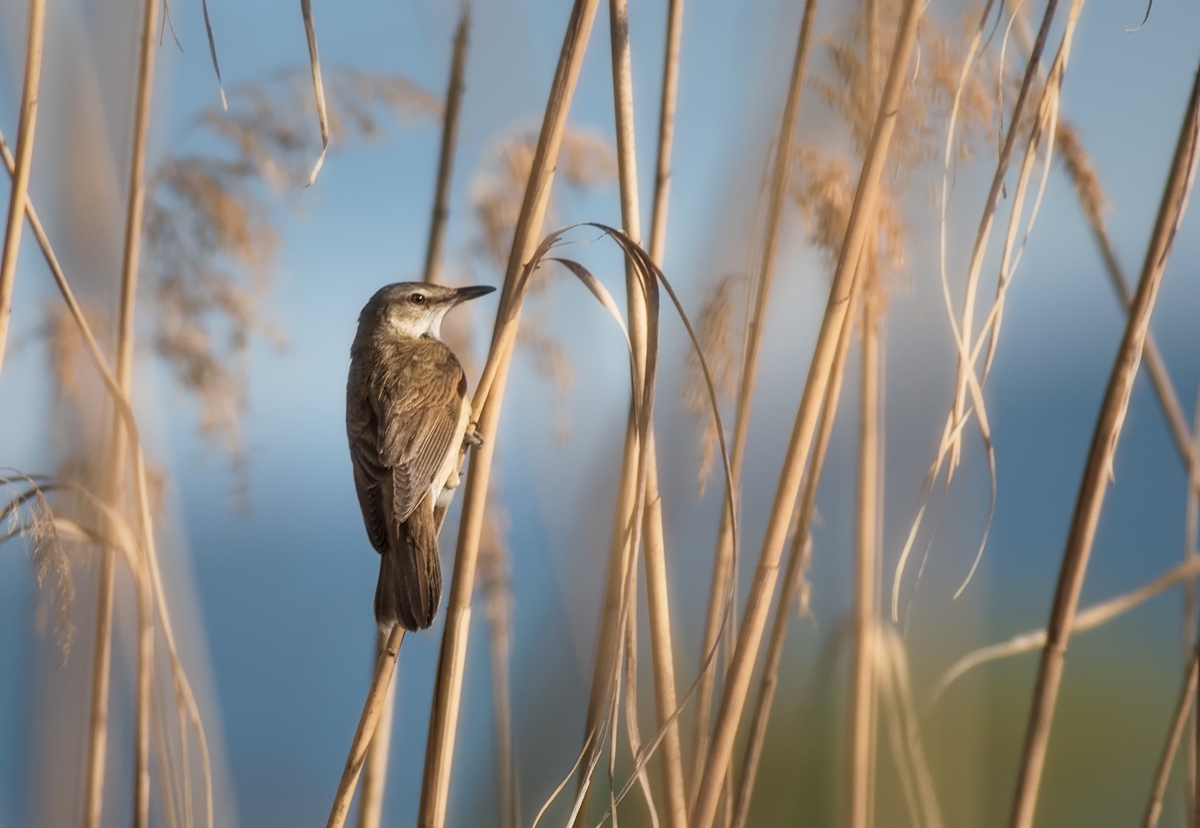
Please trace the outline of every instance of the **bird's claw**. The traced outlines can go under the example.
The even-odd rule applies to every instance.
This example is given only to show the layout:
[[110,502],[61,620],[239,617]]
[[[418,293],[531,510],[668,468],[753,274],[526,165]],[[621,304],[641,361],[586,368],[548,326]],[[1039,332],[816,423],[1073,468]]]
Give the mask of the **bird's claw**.
[[469,445],[477,449],[483,446],[484,442],[484,438],[477,430],[475,426],[471,423],[468,427],[464,435],[464,442]]

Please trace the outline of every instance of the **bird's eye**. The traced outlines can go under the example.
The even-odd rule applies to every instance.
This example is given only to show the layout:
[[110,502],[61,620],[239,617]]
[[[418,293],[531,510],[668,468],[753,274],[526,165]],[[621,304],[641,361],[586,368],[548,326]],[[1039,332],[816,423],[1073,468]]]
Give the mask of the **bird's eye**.
[[409,301],[414,304],[420,305],[425,303],[426,299],[426,295],[419,293],[414,293],[409,296]]

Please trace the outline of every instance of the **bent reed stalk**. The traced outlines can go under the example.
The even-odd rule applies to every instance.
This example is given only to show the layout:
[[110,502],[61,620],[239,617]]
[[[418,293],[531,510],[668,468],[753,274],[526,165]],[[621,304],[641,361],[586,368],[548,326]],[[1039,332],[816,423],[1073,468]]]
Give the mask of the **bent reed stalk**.
[[419,828],[440,828],[444,825],[471,611],[471,601],[491,468],[505,383],[519,320],[520,298],[515,289],[525,263],[533,257],[548,203],[558,155],[574,90],[599,0],[576,0],[569,18],[511,248],[488,359],[473,398],[471,423],[485,440],[483,446],[470,452],[452,581],[435,682],[418,818]]
[[728,765],[778,573],[778,565],[831,370],[837,346],[852,294],[862,287],[855,274],[874,212],[881,178],[895,124],[921,13],[915,0],[906,0],[901,13],[887,76],[871,139],[867,150],[831,288],[768,522],[760,557],[750,591],[719,714],[693,814],[693,828],[712,828],[723,778]]
[[1127,324],[1102,403],[1068,535],[1035,688],[1010,819],[1010,828],[1028,828],[1032,826],[1053,716],[1062,675],[1070,629],[1103,504],[1117,441],[1123,424],[1155,300],[1195,172],[1197,130],[1200,126],[1200,73],[1198,69],[1136,292],[1131,304]]

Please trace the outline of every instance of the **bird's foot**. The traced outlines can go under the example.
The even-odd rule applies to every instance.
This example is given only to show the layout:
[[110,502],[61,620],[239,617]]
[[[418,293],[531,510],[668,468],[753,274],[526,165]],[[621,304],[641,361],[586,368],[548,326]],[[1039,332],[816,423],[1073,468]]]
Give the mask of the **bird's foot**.
[[477,430],[474,424],[469,424],[464,435],[464,443],[478,449],[484,445],[484,438]]

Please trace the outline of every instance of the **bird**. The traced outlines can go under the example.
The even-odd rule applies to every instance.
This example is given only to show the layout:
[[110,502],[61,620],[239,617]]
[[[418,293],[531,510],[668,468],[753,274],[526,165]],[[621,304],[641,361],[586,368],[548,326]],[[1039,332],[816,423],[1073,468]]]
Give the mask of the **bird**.
[[464,370],[454,353],[440,338],[442,318],[455,306],[494,291],[490,286],[447,287],[428,283],[399,282],[380,288],[362,308],[351,350],[347,385],[346,424],[354,481],[368,539],[381,558],[373,611],[378,628],[386,634],[397,623],[410,632],[430,627],[436,615],[443,587],[437,539],[440,522],[458,484],[464,440],[478,445],[482,442],[468,425],[471,407]]

